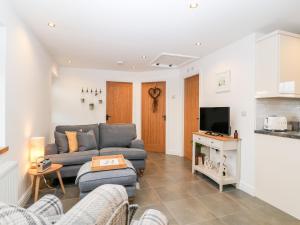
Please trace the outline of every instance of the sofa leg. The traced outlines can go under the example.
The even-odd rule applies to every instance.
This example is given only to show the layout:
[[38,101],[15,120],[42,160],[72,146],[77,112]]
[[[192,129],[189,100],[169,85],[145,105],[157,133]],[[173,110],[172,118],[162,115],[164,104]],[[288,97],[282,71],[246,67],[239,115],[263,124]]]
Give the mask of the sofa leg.
[[138,174],[141,178],[144,174],[144,169],[139,169],[138,172]]

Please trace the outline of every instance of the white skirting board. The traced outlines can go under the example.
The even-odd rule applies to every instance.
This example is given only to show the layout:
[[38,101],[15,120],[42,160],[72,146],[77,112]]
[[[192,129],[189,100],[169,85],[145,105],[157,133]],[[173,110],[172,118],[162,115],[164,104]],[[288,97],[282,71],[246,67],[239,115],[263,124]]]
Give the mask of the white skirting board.
[[251,195],[251,196],[255,196],[255,188],[252,186],[245,183],[241,181],[238,186],[237,188]]

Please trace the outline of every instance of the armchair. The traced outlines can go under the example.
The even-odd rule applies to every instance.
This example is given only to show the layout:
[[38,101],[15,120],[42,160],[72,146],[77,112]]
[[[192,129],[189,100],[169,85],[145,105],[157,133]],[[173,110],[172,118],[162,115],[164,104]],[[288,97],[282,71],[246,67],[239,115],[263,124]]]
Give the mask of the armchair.
[[129,206],[127,194],[125,189],[123,186],[115,185],[103,185],[94,190],[72,208],[65,214],[63,214],[62,204],[58,198],[52,195],[46,195],[29,208],[25,209],[15,206],[11,206],[0,203],[0,225],[15,225],[19,224],[32,225],[48,224],[65,225],[136,225],[167,225],[169,220],[159,211],[152,209],[146,211],[139,220],[133,221],[132,219],[137,207],[137,205]]

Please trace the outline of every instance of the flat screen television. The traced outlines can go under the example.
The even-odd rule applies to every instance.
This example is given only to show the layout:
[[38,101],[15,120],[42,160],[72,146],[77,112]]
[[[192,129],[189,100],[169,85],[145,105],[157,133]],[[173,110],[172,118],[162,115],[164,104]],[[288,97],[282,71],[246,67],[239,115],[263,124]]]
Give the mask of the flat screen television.
[[230,108],[228,107],[201,107],[200,110],[200,130],[205,131],[209,133],[221,134],[230,135]]

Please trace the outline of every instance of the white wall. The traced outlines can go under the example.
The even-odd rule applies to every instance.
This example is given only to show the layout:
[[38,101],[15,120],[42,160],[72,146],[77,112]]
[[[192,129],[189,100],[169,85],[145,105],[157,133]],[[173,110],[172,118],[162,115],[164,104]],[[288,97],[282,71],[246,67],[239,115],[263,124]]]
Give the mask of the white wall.
[[[180,136],[179,135],[179,97],[179,74],[178,70],[167,70],[144,72],[129,72],[102,70],[90,69],[65,68],[61,68],[59,71],[59,76],[54,80],[52,88],[52,104],[53,108],[52,113],[52,127],[51,136],[56,125],[69,124],[81,124],[105,122],[106,108],[106,81],[114,81],[133,82],[133,121],[137,126],[137,131],[139,138],[141,131],[141,82],[160,81],[166,81],[166,114],[167,118],[166,125],[166,150],[167,154],[181,155],[182,153],[179,143]],[[94,111],[89,110],[88,102],[83,104],[80,102],[81,94],[81,88],[100,88],[104,91],[102,95],[103,103],[101,106],[96,102]]]
[[6,46],[6,39],[5,41],[6,32],[4,26],[1,26],[0,24],[0,146],[4,146],[5,144],[5,64]]
[[10,150],[7,155],[1,156],[2,160],[13,160],[18,162],[19,168],[19,197],[21,201],[24,197],[24,194],[28,193],[31,182],[27,173],[29,165],[29,160],[28,141],[31,136],[49,136],[51,116],[51,106],[50,95],[51,81],[50,68],[52,65],[52,60],[35,37],[17,17],[8,0],[0,0],[0,22],[6,29],[6,35],[5,80],[5,102],[6,100],[5,111],[6,115],[5,122],[5,144],[9,145]]
[[[254,152],[255,154],[254,137],[255,105],[254,98],[254,75],[255,63],[254,59],[255,55],[255,35],[253,34],[244,38],[213,53],[192,64],[188,65],[181,69],[181,76],[185,77],[199,73],[200,75],[200,106],[229,106],[231,109],[231,122],[232,132],[237,129],[242,140],[241,173],[241,183],[240,188],[254,195],[255,187],[254,171],[255,167]],[[216,93],[215,82],[216,84],[216,74],[227,70],[231,70],[231,91],[226,93]],[[181,88],[183,90],[183,80]]]

